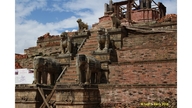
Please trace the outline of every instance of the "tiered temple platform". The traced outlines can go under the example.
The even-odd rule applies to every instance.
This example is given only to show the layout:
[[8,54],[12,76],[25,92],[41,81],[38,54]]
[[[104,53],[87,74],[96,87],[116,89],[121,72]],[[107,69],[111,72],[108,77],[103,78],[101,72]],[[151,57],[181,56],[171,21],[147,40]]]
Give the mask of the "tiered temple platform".
[[[167,17],[161,17],[164,18],[162,22],[155,21],[156,17],[152,16],[152,19],[147,21],[134,23],[122,22],[120,27],[113,27],[113,21],[110,17],[110,13],[114,13],[119,11],[117,7],[118,7],[127,1],[123,1],[107,5],[106,11],[103,17],[99,18],[99,23],[93,25],[91,29],[80,33],[76,32],[67,32],[72,46],[71,48],[71,53],[61,54],[62,49],[59,35],[51,35],[47,34],[38,38],[36,46],[24,50],[26,54],[24,55],[16,54],[16,60],[15,58],[16,65],[20,68],[27,68],[32,69],[34,57],[38,56],[49,57],[54,59],[61,64],[62,69],[55,81],[54,84],[19,84],[15,85],[15,107],[18,108],[143,108],[147,107],[176,108],[177,104],[177,23],[174,19],[166,20]],[[95,61],[99,61],[100,65],[100,71],[95,73],[101,73],[99,78],[100,82],[92,82],[92,78],[94,81],[96,77],[91,77],[91,83],[86,85],[83,81],[87,74],[88,69],[85,67],[81,68],[84,69],[82,76],[78,73],[79,59],[77,55],[81,55],[81,54],[95,58]],[[127,16],[128,20],[134,19],[134,15],[142,13],[143,9],[130,12]],[[104,34],[99,34],[99,28],[104,28],[105,30]],[[108,10],[110,6],[114,7],[115,11]],[[95,63],[89,64],[87,62],[86,66],[91,67]],[[135,13],[131,18],[130,13]],[[130,1],[128,0],[127,6],[129,5]],[[101,42],[101,38],[106,40]],[[46,80],[50,80],[49,76]],[[119,16],[120,19],[123,16]]]

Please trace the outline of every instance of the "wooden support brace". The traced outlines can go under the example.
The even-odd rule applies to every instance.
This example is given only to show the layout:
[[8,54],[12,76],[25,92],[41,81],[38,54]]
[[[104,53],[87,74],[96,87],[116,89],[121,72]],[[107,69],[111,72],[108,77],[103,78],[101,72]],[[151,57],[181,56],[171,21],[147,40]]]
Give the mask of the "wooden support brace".
[[[55,91],[55,89],[57,85],[55,85],[50,94],[47,96],[46,101],[47,102],[49,102],[52,96]],[[46,105],[45,100],[40,107],[41,108],[45,108],[45,103]]]
[[39,92],[42,97],[44,102],[48,108],[50,108],[42,92],[40,88],[39,87],[37,88]]
[[[52,96],[55,91],[57,85],[56,83],[50,94],[47,96],[46,101],[47,102],[49,102]],[[61,73],[57,79],[56,81],[57,83],[67,68],[67,66],[66,66]],[[45,100],[40,107],[41,108],[45,108],[45,103],[46,105]]]
[[66,66],[60,74],[56,81],[57,83],[59,81],[61,77],[64,73],[68,66]]

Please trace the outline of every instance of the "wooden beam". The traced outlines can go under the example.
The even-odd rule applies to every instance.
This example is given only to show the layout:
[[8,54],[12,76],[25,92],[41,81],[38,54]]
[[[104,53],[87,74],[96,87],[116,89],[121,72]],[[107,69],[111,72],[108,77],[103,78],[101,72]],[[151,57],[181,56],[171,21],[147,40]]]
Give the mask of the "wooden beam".
[[43,100],[48,108],[50,108],[42,92],[40,88],[38,86],[37,88],[40,94],[43,99]]
[[155,4],[158,6],[158,4],[153,0],[152,0],[154,3]]
[[[47,96],[46,101],[47,102],[49,102],[52,96],[55,91],[57,85],[55,83],[55,85],[50,94]],[[45,108],[45,103],[46,105],[45,100],[40,107],[41,108]]]
[[118,5],[126,5],[127,4],[129,0],[125,0],[127,1],[122,1],[113,3],[113,4]]
[[127,14],[126,12],[127,16],[128,21],[131,21],[131,16],[132,4],[132,0],[128,0],[127,5]]
[[[60,74],[56,81],[57,83],[59,81],[61,77],[64,73],[68,66],[66,66]],[[87,38],[83,39],[86,40],[86,39]],[[84,43],[84,42],[83,41],[83,43]]]
[[[55,84],[54,87],[49,95],[48,96],[47,95],[46,102],[49,102],[52,96],[55,91],[57,84]],[[57,79],[56,82],[57,83],[60,79],[63,74],[67,68],[69,66],[66,66],[61,73]],[[47,103],[43,102],[40,107],[41,108],[45,108],[45,104]]]

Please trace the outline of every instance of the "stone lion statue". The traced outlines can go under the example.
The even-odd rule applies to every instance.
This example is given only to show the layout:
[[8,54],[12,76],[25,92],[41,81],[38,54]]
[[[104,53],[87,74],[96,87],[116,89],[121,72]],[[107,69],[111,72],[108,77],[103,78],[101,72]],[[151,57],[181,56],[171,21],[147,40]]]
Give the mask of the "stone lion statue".
[[70,53],[71,53],[71,40],[67,33],[68,32],[62,32],[60,36],[61,40],[60,40],[61,54]]
[[88,30],[88,25],[81,21],[83,20],[79,19],[77,21],[78,25],[78,29],[79,27],[78,32],[82,32],[86,30]]
[[120,27],[121,23],[121,22],[116,16],[116,14],[111,14],[110,16],[112,20],[112,25],[115,29],[116,28]]
[[109,48],[110,41],[109,36],[107,29],[103,28],[100,28],[97,32],[98,36],[97,37],[98,43],[98,47],[96,51],[96,52],[100,52],[104,51],[107,52]]

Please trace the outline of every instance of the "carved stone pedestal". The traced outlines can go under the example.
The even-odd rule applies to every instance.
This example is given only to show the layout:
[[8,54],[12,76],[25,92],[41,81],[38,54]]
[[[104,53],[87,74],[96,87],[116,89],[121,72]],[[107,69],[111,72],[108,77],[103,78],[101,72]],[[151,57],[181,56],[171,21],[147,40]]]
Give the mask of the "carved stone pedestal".
[[103,62],[108,61],[106,62],[110,61],[110,54],[111,50],[107,51],[109,52],[93,52],[92,54],[95,58],[101,62]]
[[[20,85],[16,85],[15,88],[15,108],[39,108],[43,101],[43,99],[39,92],[36,84],[25,84],[27,85],[22,84]],[[47,85],[47,87],[43,87],[42,94],[43,92],[44,96],[48,95],[51,91],[51,87],[50,89]]]
[[83,32],[79,32],[78,31],[77,36],[89,36],[90,35],[90,31],[88,30],[87,30]]
[[110,37],[110,41],[113,41],[114,47],[118,49],[121,49],[122,47],[123,42],[122,41],[123,37],[126,37],[128,35],[128,31],[123,27],[121,28],[113,28],[109,30],[108,31]]
[[99,105],[101,100],[100,99],[100,94],[97,86],[89,85],[81,85],[83,86],[75,85],[57,85],[56,92],[55,91],[56,97],[56,103],[55,101],[56,108],[97,108]]
[[114,56],[111,56],[111,54],[112,50],[108,50],[110,51],[106,53],[104,52],[94,52],[93,55],[95,58],[101,62],[101,70],[102,68],[101,72],[102,70],[101,75],[101,80],[100,78],[102,84],[103,83],[109,83],[109,70],[108,66],[111,61],[111,58]]
[[[78,32],[74,35],[72,37],[72,43],[75,44],[76,44],[77,48],[75,52],[77,52],[75,54],[79,51],[83,44],[86,40],[87,39],[88,39],[91,34],[90,35],[90,31],[86,31],[88,32]],[[72,54],[75,56],[77,55]]]
[[59,59],[58,60],[61,65],[69,65],[72,59],[72,54],[68,53],[70,54],[62,54],[60,55],[55,59]]

